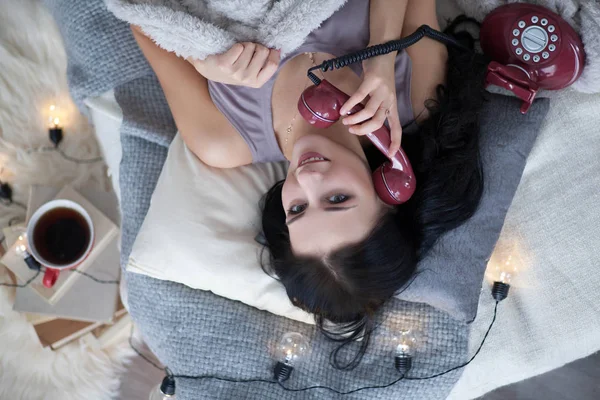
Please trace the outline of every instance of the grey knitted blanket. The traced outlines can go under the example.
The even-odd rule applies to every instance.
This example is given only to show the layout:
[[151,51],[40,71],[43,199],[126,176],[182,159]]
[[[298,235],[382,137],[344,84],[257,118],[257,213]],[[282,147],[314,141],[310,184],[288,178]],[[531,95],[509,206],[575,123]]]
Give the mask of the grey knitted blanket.
[[[397,379],[389,340],[389,329],[379,329],[361,366],[354,371],[344,372],[333,369],[329,364],[328,357],[335,344],[313,331],[314,327],[276,316],[204,291],[194,290],[183,285],[135,274],[125,273],[128,285],[130,312],[149,346],[176,375],[194,376],[207,374],[232,378],[271,378],[273,362],[269,357],[268,347],[285,331],[299,331],[310,337],[313,350],[307,363],[296,371],[287,385],[293,389],[322,384],[344,392],[367,385],[382,385]],[[121,135],[123,154],[120,172],[122,223],[122,260],[127,260],[133,243],[149,206],[150,200],[167,153],[167,149],[176,129],[158,82],[140,52],[126,24],[113,16],[101,0],[72,1],[68,0],[44,0],[56,19],[64,38],[68,57],[68,77],[73,98],[84,112],[83,100],[113,89],[123,112]],[[424,335],[410,376],[417,377],[437,373],[460,364],[467,358],[468,327],[445,314],[427,306],[393,300],[386,311],[387,320],[383,322],[386,327],[417,325]],[[177,399],[327,399],[340,397],[324,389],[290,392],[269,383],[238,384],[214,379],[201,380],[179,377],[177,381]],[[427,381],[405,380],[390,388],[361,391],[343,398],[354,399],[444,399],[461,374],[461,370]]]

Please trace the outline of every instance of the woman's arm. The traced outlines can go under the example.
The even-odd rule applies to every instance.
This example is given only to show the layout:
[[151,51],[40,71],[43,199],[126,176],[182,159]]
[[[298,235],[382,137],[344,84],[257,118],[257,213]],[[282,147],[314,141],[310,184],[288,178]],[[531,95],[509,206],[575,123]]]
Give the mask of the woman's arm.
[[[358,89],[342,107],[341,113],[345,114],[357,104],[366,101],[364,109],[353,115],[343,119],[343,123],[348,126],[351,133],[358,135],[366,135],[380,128],[387,119],[389,125],[391,142],[388,151],[391,156],[400,149],[402,131],[402,127],[397,106],[397,100],[395,76],[395,64],[397,52],[393,52],[388,54],[368,59],[363,62],[363,82]],[[408,0],[370,0],[370,35],[369,46],[384,43],[388,41],[400,38],[403,33],[403,24],[408,3]]]
[[[343,115],[355,105],[369,98],[364,110],[351,116],[344,118],[344,124],[351,126],[350,131],[361,136],[380,127],[387,118],[391,133],[390,154],[400,147],[401,129],[397,111],[394,71],[396,52],[363,61],[364,78],[363,83],[341,109]],[[421,25],[426,24],[435,29],[439,29],[436,13],[436,0],[371,0],[370,11],[370,46],[410,35]],[[444,83],[447,58],[447,50],[444,45],[429,38],[425,38],[406,50],[412,62],[411,91],[411,99],[415,116],[419,120],[427,118],[428,114],[424,104],[426,100],[435,98],[437,85]]]
[[[370,37],[369,46],[384,43],[393,40],[399,39],[404,36],[403,27],[407,8],[409,0],[371,0],[370,5]],[[396,52],[393,53],[395,57]]]
[[[424,104],[427,100],[436,98],[436,89],[439,84],[445,84],[448,54],[446,46],[439,42],[429,38],[424,38],[406,49],[412,63],[411,90],[411,99],[415,116],[418,122],[428,118],[429,114]],[[436,15],[436,0],[409,0],[402,29],[402,37],[408,36],[416,31],[421,25],[425,24],[436,30],[440,29]]]
[[219,110],[215,106],[209,94],[207,80],[188,62],[165,50],[160,48],[141,32],[139,28],[132,26],[132,31],[138,44],[154,71],[161,85],[179,131],[188,148],[205,163],[214,167],[227,168],[248,164],[252,162],[252,157],[249,149],[243,140]]

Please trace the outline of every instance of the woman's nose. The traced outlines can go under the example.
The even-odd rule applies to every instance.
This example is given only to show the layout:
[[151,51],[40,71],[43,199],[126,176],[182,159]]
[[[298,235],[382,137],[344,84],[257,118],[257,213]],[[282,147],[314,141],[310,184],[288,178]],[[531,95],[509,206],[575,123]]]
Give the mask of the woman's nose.
[[323,179],[323,174],[321,171],[314,169],[309,169],[308,166],[298,171],[297,172],[297,180],[299,184],[305,191],[308,190],[313,189],[321,183]]

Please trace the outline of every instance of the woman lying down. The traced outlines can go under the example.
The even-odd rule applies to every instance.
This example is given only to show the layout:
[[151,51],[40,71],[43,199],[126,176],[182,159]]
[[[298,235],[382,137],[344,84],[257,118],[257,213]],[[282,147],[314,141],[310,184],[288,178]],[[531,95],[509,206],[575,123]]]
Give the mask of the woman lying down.
[[[270,253],[270,264],[264,267],[282,282],[292,303],[315,315],[317,324],[325,332],[324,321],[337,323],[336,331],[349,341],[363,336],[361,351],[351,363],[334,362],[338,368],[353,368],[364,353],[378,311],[384,303],[411,281],[417,264],[441,235],[467,220],[477,208],[483,186],[479,155],[477,114],[483,101],[484,60],[426,38],[402,52],[372,58],[348,68],[325,73],[327,80],[352,97],[341,109],[342,115],[362,101],[365,110],[344,118],[324,130],[308,124],[298,113],[297,103],[301,93],[310,83],[306,70],[328,59],[411,34],[423,23],[439,30],[434,0],[350,0],[309,36],[301,47],[281,59],[279,51],[253,43],[238,43],[225,53],[202,60],[185,60],[159,48],[136,27],[132,27],[136,40],[159,79],[182,138],[203,163],[219,168],[231,168],[256,163],[289,160],[288,178],[276,184],[266,195],[263,211],[263,229]],[[377,197],[370,172],[386,158],[363,136],[381,127],[387,121],[391,134],[390,154],[396,154],[401,144],[411,162],[417,179],[417,190],[408,202],[392,208]]]

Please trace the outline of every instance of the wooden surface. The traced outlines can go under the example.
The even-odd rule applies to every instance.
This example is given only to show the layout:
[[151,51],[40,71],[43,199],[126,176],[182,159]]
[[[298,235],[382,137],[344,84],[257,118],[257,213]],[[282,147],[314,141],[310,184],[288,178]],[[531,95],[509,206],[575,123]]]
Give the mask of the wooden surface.
[[[561,368],[527,380],[498,389],[478,399],[480,400],[600,400],[600,352],[594,355],[577,361]],[[163,380],[164,374],[160,371],[149,365],[139,357],[136,357],[129,366],[127,371],[122,380],[121,393],[120,399],[144,400],[148,398],[151,389]]]

